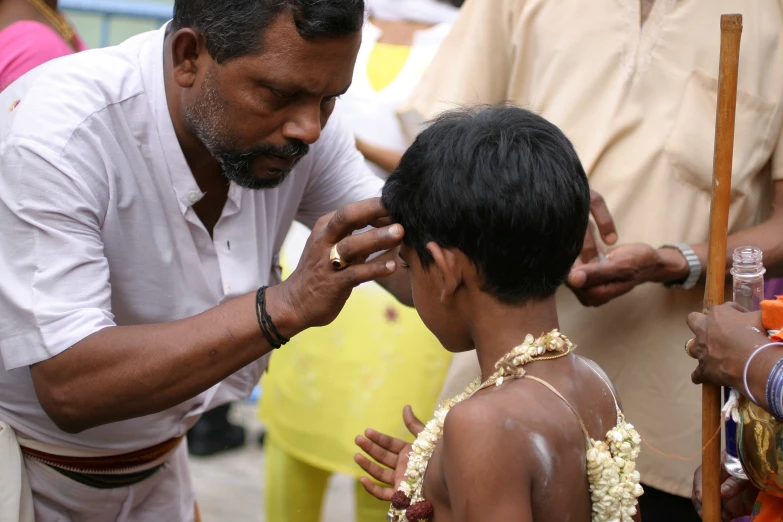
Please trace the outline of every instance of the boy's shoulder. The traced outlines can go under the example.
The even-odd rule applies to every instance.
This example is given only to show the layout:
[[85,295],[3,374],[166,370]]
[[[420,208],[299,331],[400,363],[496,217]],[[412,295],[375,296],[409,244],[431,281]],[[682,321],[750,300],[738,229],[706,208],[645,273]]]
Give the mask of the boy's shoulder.
[[[443,432],[444,449],[447,445],[472,448],[488,456],[513,454],[521,457],[524,467],[535,469],[537,463],[544,465],[547,455],[565,452],[579,458],[585,447],[585,436],[576,413],[552,390],[530,378],[525,377],[496,388],[486,390],[454,406],[445,419]],[[593,410],[600,419],[584,419],[591,431],[602,433],[613,426],[616,419],[615,405],[611,395],[616,395],[610,382],[602,370],[593,361],[579,357],[578,374],[571,376],[582,383],[576,391],[586,395],[591,394],[600,398],[604,404]],[[580,410],[581,397],[572,404]],[[573,396],[573,390],[565,395]]]
[[491,511],[496,519],[526,519],[522,514],[530,509],[532,502],[529,496],[539,467],[531,462],[534,432],[519,414],[509,416],[496,397],[475,396],[454,406],[447,414],[435,459],[437,472],[432,474],[431,480],[437,475],[436,483],[444,485],[441,490],[447,498],[452,510],[457,509],[462,499],[469,498],[472,508],[491,506]]
[[550,443],[560,442],[562,438],[574,439],[567,434],[575,430],[563,429],[567,427],[579,427],[579,420],[563,403],[561,399],[542,385],[530,379],[522,378],[492,390],[485,394],[479,394],[454,406],[446,417],[444,425],[444,441],[448,438],[464,438],[475,436],[474,444],[486,445],[498,448],[513,447],[515,452],[530,451],[530,438],[546,437]]
[[475,396],[458,404],[451,409],[445,419],[442,438],[445,456],[453,455],[460,459],[468,458],[465,450],[469,450],[474,459],[493,461],[500,457],[504,458],[511,456],[512,461],[519,458],[520,463],[529,462],[531,447],[530,441],[543,431],[540,421],[544,420],[544,411],[539,404],[517,404],[515,408],[510,402],[510,397],[502,392]]
[[[569,466],[579,467],[583,461],[585,442],[574,416],[567,418],[558,411],[554,415],[552,403],[545,399],[538,402],[521,400],[521,396],[540,397],[531,389],[522,394],[508,393],[514,383],[475,396],[454,406],[446,417],[436,459],[439,477],[452,504],[463,498],[469,498],[472,506],[490,506],[497,519],[526,519],[521,513],[531,513],[536,501],[532,496],[539,486],[547,486]],[[536,385],[532,381],[525,383],[521,379],[518,384]]]

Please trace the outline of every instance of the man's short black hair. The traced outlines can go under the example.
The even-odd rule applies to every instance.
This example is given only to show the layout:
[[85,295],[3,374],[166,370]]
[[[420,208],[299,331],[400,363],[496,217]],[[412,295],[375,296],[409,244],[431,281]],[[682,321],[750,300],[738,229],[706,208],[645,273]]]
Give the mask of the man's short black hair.
[[563,283],[582,248],[589,215],[590,191],[584,169],[570,141],[556,126],[532,112],[509,106],[457,110],[443,114],[418,136],[386,183],[382,200],[394,219],[405,227],[405,243],[415,249],[425,270],[433,260],[425,246],[432,241],[445,248],[458,248],[475,264],[482,279],[483,289],[503,302],[512,304],[550,296]]
[[304,38],[347,36],[361,30],[364,14],[364,0],[175,0],[172,29],[177,30],[188,27],[195,29],[204,36],[208,51],[214,60],[221,63],[232,58],[260,52],[260,38],[263,32],[281,13],[288,11],[292,13],[299,34]]

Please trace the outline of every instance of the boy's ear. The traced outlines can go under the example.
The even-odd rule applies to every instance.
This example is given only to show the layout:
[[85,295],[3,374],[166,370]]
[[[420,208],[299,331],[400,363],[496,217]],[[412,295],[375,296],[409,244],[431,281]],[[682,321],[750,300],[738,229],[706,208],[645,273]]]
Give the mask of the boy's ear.
[[436,242],[429,242],[426,246],[426,248],[434,260],[433,266],[429,268],[435,270],[440,281],[440,302],[445,304],[451,301],[456,291],[463,282],[463,276],[461,266],[453,250],[440,247]]

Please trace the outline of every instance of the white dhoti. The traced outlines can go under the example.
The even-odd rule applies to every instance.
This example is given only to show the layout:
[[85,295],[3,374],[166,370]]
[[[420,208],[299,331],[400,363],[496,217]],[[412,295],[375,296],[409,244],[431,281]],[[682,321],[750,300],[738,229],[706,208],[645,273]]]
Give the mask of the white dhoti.
[[0,469],[0,520],[7,521],[34,522],[33,499],[24,461],[15,433],[7,424],[0,422],[0,461],[2,469]]
[[31,488],[36,522],[148,522],[152,521],[169,522],[192,522],[196,521],[195,506],[195,497],[189,472],[186,444],[180,443],[162,467],[151,476],[134,485],[108,489],[100,489],[85,485],[68,478],[49,466],[29,457],[23,460]]
[[195,500],[195,495],[190,477],[186,444],[180,441],[175,448],[150,464],[154,465],[163,462],[162,466],[150,476],[132,485],[103,489],[86,485],[69,478],[52,467],[22,453],[19,443],[51,451],[54,447],[33,441],[19,438],[7,424],[0,422],[0,517],[0,521],[39,522],[198,522]]

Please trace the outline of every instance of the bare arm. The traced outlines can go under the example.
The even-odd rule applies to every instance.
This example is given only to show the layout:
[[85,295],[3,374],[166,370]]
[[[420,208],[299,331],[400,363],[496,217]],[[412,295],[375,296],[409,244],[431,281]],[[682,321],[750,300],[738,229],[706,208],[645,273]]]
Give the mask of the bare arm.
[[[272,350],[260,330],[255,318],[255,294],[252,293],[227,302],[196,316],[182,320],[152,325],[110,327],[98,331],[56,356],[31,366],[31,374],[37,395],[44,410],[63,431],[74,433],[103,424],[160,412],[197,395]],[[281,302],[280,289],[276,287],[268,290],[268,310],[283,335],[292,335],[301,329],[295,318]]]
[[[726,271],[727,277],[732,264],[732,254],[736,248],[749,245],[759,247],[764,253],[764,264],[768,272],[768,276],[778,276],[783,275],[783,181],[775,181],[774,186],[774,193],[771,212],[768,218],[763,222],[757,225],[740,231],[728,236],[727,249],[727,262]],[[708,253],[708,245],[706,242],[691,246],[699,257],[703,267],[707,267]],[[687,275],[687,270],[681,270],[677,275],[683,278]],[[706,280],[706,271],[702,271],[701,281]]]
[[469,403],[464,403],[454,408],[446,418],[441,441],[442,445],[441,468],[453,520],[457,522],[481,522],[489,520],[513,520],[523,522],[533,522],[533,463],[537,460],[531,449],[532,445],[523,443],[529,435],[523,425],[512,431],[504,428],[504,421],[492,418],[492,414],[475,407],[470,407]]
[[[159,412],[193,397],[271,350],[256,321],[254,294],[247,294],[194,317],[162,324],[103,328],[56,356],[31,366],[31,373],[38,398],[48,415],[63,431],[76,432],[104,424]],[[353,287],[360,283],[389,275],[396,269],[396,265],[377,260],[353,265],[341,271],[334,270],[329,262],[329,251],[336,242],[344,260],[363,259],[375,251],[396,248],[402,237],[402,226],[388,226],[355,235],[349,234],[370,224],[387,224],[386,212],[377,198],[345,206],[317,223],[297,269],[287,281],[267,291],[267,309],[281,334],[289,338],[308,327],[328,324],[337,316]]]
[[401,152],[371,144],[357,138],[356,141],[356,147],[366,159],[377,165],[388,173],[394,171],[399,163],[402,156]]

